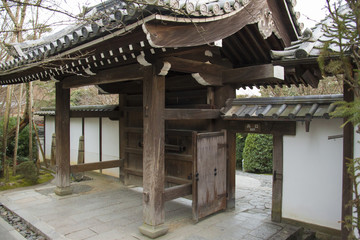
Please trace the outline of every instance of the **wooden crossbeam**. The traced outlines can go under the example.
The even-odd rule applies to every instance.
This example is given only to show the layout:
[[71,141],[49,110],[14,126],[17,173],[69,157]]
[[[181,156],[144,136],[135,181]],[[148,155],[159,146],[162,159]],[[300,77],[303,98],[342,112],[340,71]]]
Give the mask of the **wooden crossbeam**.
[[222,83],[248,84],[254,84],[259,82],[263,83],[264,82],[281,81],[285,80],[284,67],[280,66],[275,66],[271,64],[267,64],[263,65],[259,65],[247,67],[233,69],[224,71],[223,74],[223,78]]
[[160,69],[159,70],[163,68],[163,62],[167,62],[170,63],[172,72],[173,71],[175,71],[187,73],[205,73],[211,75],[217,76],[221,76],[222,71],[228,69],[228,68],[218,65],[204,62],[191,60],[177,57],[168,57],[163,59],[160,63],[156,63],[158,64]]
[[164,190],[164,195],[165,201],[169,201],[177,198],[186,196],[192,194],[192,183],[187,183],[189,184],[185,184],[168,188]]
[[122,165],[123,160],[119,159],[121,160],[115,160],[107,161],[92,163],[88,163],[73,165],[70,166],[70,169],[71,173],[75,173],[88,171],[104,169],[110,168],[119,167]]
[[165,109],[164,114],[164,119],[167,120],[182,120],[201,119],[218,119],[220,116],[220,110],[218,109]]
[[105,84],[119,82],[135,80],[139,80],[143,79],[142,66],[136,64],[132,64],[111,69],[103,70],[96,73],[92,73],[95,75],[82,76],[84,75],[76,75],[69,77],[65,78],[62,82],[65,89],[69,88],[73,88],[91,85]]

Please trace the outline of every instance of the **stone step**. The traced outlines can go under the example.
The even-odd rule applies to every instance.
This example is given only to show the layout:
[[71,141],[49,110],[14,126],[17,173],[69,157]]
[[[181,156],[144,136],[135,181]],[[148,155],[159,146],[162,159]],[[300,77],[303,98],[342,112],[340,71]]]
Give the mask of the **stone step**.
[[303,233],[302,240],[314,240],[318,239],[316,237],[316,233],[310,230],[306,229],[305,229]]
[[283,229],[269,239],[270,240],[302,240],[303,232],[304,229],[301,227],[286,225]]

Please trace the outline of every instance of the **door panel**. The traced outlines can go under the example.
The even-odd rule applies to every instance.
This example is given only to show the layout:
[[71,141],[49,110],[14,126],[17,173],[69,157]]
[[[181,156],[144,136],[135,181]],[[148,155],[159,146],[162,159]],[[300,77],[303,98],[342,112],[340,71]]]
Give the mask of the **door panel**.
[[225,130],[220,132],[202,133],[196,134],[196,161],[194,165],[193,192],[193,217],[195,221],[197,221],[202,218],[218,211],[226,208],[226,134]]

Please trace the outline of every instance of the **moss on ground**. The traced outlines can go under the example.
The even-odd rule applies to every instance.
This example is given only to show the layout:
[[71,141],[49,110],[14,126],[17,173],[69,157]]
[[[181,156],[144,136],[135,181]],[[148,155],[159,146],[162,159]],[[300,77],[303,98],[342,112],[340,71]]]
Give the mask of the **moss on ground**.
[[30,186],[44,183],[49,181],[53,179],[54,177],[51,171],[41,169],[40,168],[38,181],[34,184],[33,182],[24,178],[19,174],[15,175],[17,176],[12,176],[12,172],[10,169],[9,177],[9,181],[5,182],[5,178],[0,178],[0,191],[1,191],[18,188],[22,187],[26,187]]

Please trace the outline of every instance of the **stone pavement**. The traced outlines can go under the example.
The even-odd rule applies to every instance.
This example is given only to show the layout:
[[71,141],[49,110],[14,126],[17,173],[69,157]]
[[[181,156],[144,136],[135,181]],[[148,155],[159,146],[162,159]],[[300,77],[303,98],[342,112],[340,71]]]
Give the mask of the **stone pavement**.
[[[0,192],[0,202],[9,209],[17,214],[31,224],[50,239],[87,239],[91,240],[102,239],[110,240],[114,239],[139,240],[148,239],[139,232],[138,228],[142,223],[142,192],[140,187],[125,187],[115,178],[94,173],[87,173],[93,180],[72,184],[74,191],[73,195],[60,197],[54,194],[54,185],[51,183],[41,186],[18,190]],[[181,198],[165,203],[165,217],[169,232],[164,236],[157,239],[182,240],[234,240],[244,239],[248,240],[281,239],[290,232],[295,232],[298,228],[283,224],[274,223],[270,221],[271,205],[271,176],[263,175],[257,176],[237,172],[236,208],[234,210],[224,211],[206,218],[197,223],[192,221],[192,209],[190,199]]]

